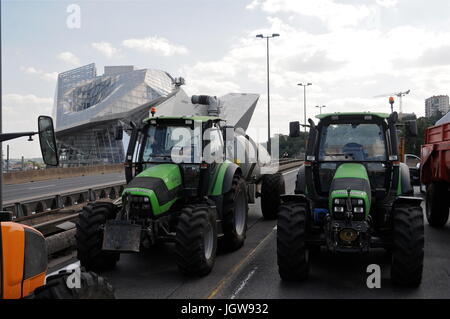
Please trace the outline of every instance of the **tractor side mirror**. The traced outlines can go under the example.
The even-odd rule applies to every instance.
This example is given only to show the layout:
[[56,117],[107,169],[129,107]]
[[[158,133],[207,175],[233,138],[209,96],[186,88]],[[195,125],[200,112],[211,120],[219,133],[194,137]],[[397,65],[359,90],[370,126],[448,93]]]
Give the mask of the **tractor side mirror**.
[[409,120],[411,121],[406,121],[406,128],[409,136],[413,137],[417,137],[418,136],[418,132],[417,121],[415,120]]
[[115,140],[122,140],[123,138],[123,127],[119,125],[115,127]]
[[58,158],[56,141],[54,129],[53,122],[52,118],[47,116],[39,116],[38,121],[39,138],[41,150],[42,155],[44,163],[51,166],[58,166],[59,162],[59,158]]
[[297,122],[290,122],[289,133],[289,137],[295,138],[300,136],[300,122],[296,121]]

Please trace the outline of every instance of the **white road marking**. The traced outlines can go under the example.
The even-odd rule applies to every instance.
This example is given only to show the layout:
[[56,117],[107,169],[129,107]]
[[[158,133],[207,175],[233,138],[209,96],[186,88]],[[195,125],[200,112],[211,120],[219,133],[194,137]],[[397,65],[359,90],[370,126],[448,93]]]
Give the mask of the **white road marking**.
[[57,186],[53,184],[54,185],[50,185],[35,187],[31,187],[27,188],[30,190],[39,189],[51,187]]
[[294,172],[298,172],[299,168],[298,168],[285,172],[283,172],[282,175],[286,175],[290,174]]
[[238,288],[234,291],[230,298],[231,299],[235,299],[240,292],[246,285],[251,278],[255,273],[257,269],[257,267],[256,267],[250,271],[246,277],[241,283]]

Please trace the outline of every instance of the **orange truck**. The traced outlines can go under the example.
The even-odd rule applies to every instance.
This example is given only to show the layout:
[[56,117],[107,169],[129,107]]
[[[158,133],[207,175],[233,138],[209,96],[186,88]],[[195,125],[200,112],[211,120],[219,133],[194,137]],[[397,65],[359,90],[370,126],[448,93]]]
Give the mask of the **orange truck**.
[[0,222],[0,248],[2,259],[0,263],[0,297],[6,299],[14,299],[23,298],[31,296],[36,289],[45,285],[47,268],[47,250],[44,236],[38,231],[30,227],[9,221],[10,219],[7,212],[2,212],[0,215],[0,221],[5,219],[5,222]]

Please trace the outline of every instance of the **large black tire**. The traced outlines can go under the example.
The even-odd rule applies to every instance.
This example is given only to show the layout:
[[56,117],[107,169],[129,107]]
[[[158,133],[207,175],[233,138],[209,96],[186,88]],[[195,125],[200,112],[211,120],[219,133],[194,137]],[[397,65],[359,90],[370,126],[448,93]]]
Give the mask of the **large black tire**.
[[216,227],[217,214],[215,210],[211,210],[205,205],[188,205],[183,208],[178,219],[176,231],[175,252],[176,262],[181,273],[188,276],[204,276],[211,272],[214,265],[217,248],[217,225]]
[[450,186],[446,183],[432,183],[427,187],[426,196],[426,215],[430,226],[437,228],[441,228],[445,226],[448,220],[449,216],[450,201],[448,187]]
[[224,236],[220,238],[219,245],[220,248],[226,251],[231,251],[236,250],[243,246],[246,236],[248,213],[248,199],[246,189],[246,181],[240,176],[236,174],[233,178],[231,190],[224,195],[223,202],[223,209],[222,213],[223,215],[222,224]]
[[120,258],[120,253],[116,252],[102,251],[103,235],[103,227],[108,219],[114,219],[117,213],[117,207],[111,203],[104,203],[98,202],[84,206],[79,218],[76,231],[77,251],[77,256],[83,266],[88,270],[92,270],[96,271],[110,269],[114,267]]
[[265,219],[272,220],[276,219],[277,215],[281,202],[280,196],[285,194],[285,184],[283,175],[281,173],[272,174],[264,175],[262,179],[261,194],[261,207],[262,213]]
[[281,205],[278,213],[277,234],[277,257],[280,277],[286,281],[298,281],[305,280],[309,274],[309,252],[305,243],[306,237],[306,208],[304,204],[298,203],[289,203]]
[[393,213],[393,240],[391,266],[391,279],[393,283],[403,286],[412,287],[416,287],[420,285],[422,277],[424,253],[424,227],[423,212],[421,207],[417,205],[403,204],[396,206]]
[[93,272],[88,272],[82,271],[80,274],[80,278],[81,288],[68,288],[67,281],[71,274],[66,272],[48,277],[47,280],[46,285],[36,290],[34,294],[36,299],[115,299],[115,295],[113,287],[102,277]]

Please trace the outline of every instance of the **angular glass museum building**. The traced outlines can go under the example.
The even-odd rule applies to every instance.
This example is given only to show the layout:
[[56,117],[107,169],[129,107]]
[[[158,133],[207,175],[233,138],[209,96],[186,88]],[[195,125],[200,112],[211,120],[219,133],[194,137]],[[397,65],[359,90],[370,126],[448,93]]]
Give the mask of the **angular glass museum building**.
[[[119,163],[124,161],[125,148],[128,138],[124,134],[124,140],[115,140],[116,129],[119,125],[125,127],[132,121],[137,124],[149,116],[150,107],[157,106],[157,116],[209,115],[207,109],[204,105],[192,104],[191,99],[180,86],[185,83],[182,78],[175,79],[165,71],[150,69],[136,69],[132,66],[105,66],[104,74],[98,77],[95,64],[91,64],[58,74],[54,110],[56,121],[55,129],[61,165],[65,167],[72,166]],[[228,125],[247,129],[259,98],[259,94],[235,93],[229,93],[219,98],[220,102],[219,109],[220,117],[226,120]]]
[[162,101],[179,89],[170,75],[164,71],[149,69],[136,69],[132,66],[106,66],[103,75],[98,76],[94,63],[58,74],[54,111],[56,122],[55,127],[62,166],[73,166],[109,163],[119,163],[124,161],[124,147],[122,141],[115,140],[115,129],[118,125],[120,120],[127,122],[133,120],[137,122],[148,116],[149,107]]

